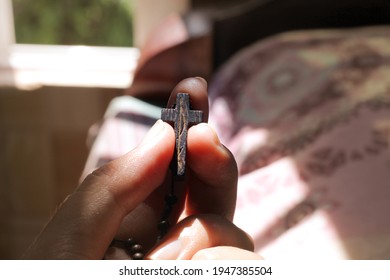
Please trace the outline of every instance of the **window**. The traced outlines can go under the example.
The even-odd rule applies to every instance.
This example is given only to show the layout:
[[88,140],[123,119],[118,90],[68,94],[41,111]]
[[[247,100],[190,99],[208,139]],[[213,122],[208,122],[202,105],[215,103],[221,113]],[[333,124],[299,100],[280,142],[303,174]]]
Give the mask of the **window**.
[[42,0],[13,0],[13,14],[15,25],[16,42],[26,44],[45,44],[68,45],[109,46],[124,47],[131,47],[133,35],[132,8],[132,2],[128,0],[70,0],[64,1]]
[[30,1],[24,0],[0,0],[0,68],[2,72],[0,79],[0,86],[13,86],[21,88],[33,88],[45,85],[64,86],[75,86],[125,88],[132,83],[132,74],[135,68],[139,53],[137,48],[132,47],[132,28],[129,16],[131,10],[130,1],[120,0],[89,0],[81,1],[75,0],[63,1],[41,0]]

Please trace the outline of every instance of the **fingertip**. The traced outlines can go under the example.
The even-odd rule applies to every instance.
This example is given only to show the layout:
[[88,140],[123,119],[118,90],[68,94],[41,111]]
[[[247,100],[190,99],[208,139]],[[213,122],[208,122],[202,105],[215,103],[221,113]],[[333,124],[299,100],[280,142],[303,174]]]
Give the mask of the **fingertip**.
[[[173,141],[169,141],[175,139],[174,138],[174,132],[172,128],[168,123],[164,122],[160,119],[156,121],[156,122],[148,132],[147,134],[140,144],[137,148],[140,148],[145,146],[148,147],[153,148],[156,144],[161,143],[173,143]],[[168,140],[168,141],[161,141],[165,139],[164,138]]]
[[190,95],[191,105],[192,109],[201,110],[203,111],[203,121],[207,123],[209,108],[208,101],[207,82],[204,78],[200,77],[194,77],[188,78],[183,80],[176,85],[171,94],[168,103],[167,107],[171,107],[175,104],[176,98],[177,93],[187,93]]
[[239,172],[234,172],[237,168],[236,162],[232,154],[221,142],[216,132],[212,126],[206,123],[201,123],[189,129],[187,142],[188,148],[188,160],[190,166],[199,171],[203,169],[212,163],[214,168],[221,168],[221,170],[216,170],[223,175],[228,169],[231,175]]
[[185,91],[193,92],[194,95],[199,95],[206,94],[207,96],[207,90],[208,84],[206,80],[204,78],[200,77],[191,77],[182,80],[176,85],[172,92],[175,93]]
[[193,148],[200,148],[205,147],[205,143],[208,146],[212,145],[215,148],[221,148],[223,147],[217,134],[214,128],[210,125],[206,123],[200,123],[190,128],[189,133],[188,141],[188,145],[192,147]]

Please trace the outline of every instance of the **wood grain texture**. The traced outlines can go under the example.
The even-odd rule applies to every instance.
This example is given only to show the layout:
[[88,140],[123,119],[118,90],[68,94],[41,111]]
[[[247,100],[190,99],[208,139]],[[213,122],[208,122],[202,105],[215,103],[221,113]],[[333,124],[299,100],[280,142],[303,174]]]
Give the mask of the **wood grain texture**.
[[162,109],[161,114],[161,119],[166,122],[167,122],[174,126],[176,142],[175,147],[175,153],[174,158],[172,164],[174,171],[175,176],[180,177],[184,176],[185,172],[186,162],[186,154],[187,140],[188,128],[192,125],[202,122],[203,112],[199,110],[191,110],[190,105],[190,98],[189,94],[185,93],[178,93],[176,99],[176,103],[172,109]]

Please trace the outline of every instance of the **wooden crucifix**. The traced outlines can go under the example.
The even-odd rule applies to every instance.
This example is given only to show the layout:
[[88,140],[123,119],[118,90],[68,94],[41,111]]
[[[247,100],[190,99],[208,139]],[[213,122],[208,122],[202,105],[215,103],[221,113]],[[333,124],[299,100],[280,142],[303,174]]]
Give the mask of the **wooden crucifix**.
[[176,143],[175,146],[175,153],[173,161],[173,168],[174,176],[179,178],[184,176],[185,172],[186,158],[186,154],[187,138],[188,128],[192,125],[202,122],[203,112],[199,110],[191,110],[190,102],[190,98],[189,94],[185,93],[178,93],[176,97],[176,103],[172,109],[162,109],[161,114],[161,119],[173,125],[175,132]]

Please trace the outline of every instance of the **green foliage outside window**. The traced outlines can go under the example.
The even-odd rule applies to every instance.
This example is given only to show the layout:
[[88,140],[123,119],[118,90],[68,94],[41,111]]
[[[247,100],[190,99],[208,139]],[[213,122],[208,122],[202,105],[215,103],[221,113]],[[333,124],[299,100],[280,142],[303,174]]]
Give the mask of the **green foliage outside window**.
[[131,0],[13,0],[16,39],[17,43],[36,44],[88,45],[101,46],[133,46],[133,34],[132,17]]

